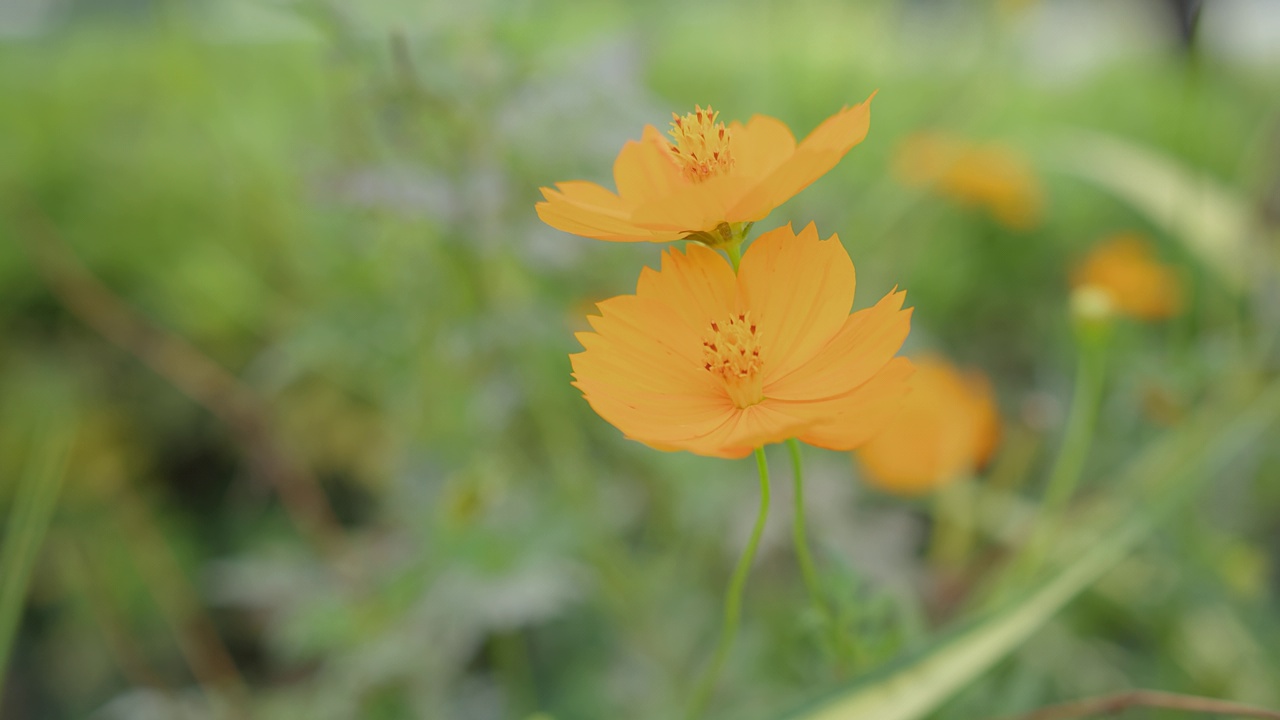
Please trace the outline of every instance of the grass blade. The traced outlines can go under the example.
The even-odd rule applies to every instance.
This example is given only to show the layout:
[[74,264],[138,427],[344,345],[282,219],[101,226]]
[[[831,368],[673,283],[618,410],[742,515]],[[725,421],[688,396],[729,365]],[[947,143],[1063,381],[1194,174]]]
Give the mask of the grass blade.
[[1251,220],[1246,204],[1226,187],[1182,165],[1175,159],[1118,138],[1096,133],[1080,131],[1064,139],[1055,157],[1060,169],[1094,183],[1126,201],[1183,242],[1189,251],[1236,290],[1243,288],[1249,265],[1248,242]]
[[69,438],[66,432],[53,431],[39,434],[28,455],[25,469],[20,476],[3,545],[0,549],[0,698],[3,693],[9,658],[24,604],[31,573],[56,506],[63,479],[68,452]]
[[1138,519],[1095,545],[1091,550],[1030,596],[1009,609],[958,633],[931,651],[888,675],[796,716],[796,720],[910,720],[924,716],[1019,645],[1081,591],[1117,563],[1150,528],[1150,522]]
[[1249,444],[1264,436],[1280,417],[1280,381],[1258,392],[1243,409],[1206,412],[1199,423],[1189,423],[1185,432],[1172,433],[1149,448],[1132,464],[1126,484],[1138,490],[1157,478],[1167,489],[1164,499],[1146,512],[1119,512],[1114,515],[1127,519],[1093,543],[1078,535],[1071,546],[1087,548],[1044,584],[1013,604],[970,623],[914,657],[884,670],[791,716],[792,720],[918,720],[937,708],[950,697],[1020,645],[1071,600],[1119,562],[1168,514],[1191,498],[1203,478],[1212,476]]

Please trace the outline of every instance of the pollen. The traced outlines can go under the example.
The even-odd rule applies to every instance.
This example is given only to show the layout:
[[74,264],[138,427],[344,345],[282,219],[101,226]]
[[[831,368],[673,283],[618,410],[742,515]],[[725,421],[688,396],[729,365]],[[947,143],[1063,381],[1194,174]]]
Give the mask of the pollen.
[[693,182],[699,182],[715,176],[727,174],[733,167],[733,157],[731,151],[731,132],[723,123],[717,121],[718,113],[709,106],[705,109],[697,105],[694,112],[681,116],[674,114],[669,132],[674,142],[669,146],[670,154],[682,169],[686,178]]
[[740,409],[759,403],[763,400],[763,388],[760,331],[748,312],[741,312],[724,320],[710,322],[709,332],[703,342],[704,354],[704,368],[713,375],[721,379],[729,396]]

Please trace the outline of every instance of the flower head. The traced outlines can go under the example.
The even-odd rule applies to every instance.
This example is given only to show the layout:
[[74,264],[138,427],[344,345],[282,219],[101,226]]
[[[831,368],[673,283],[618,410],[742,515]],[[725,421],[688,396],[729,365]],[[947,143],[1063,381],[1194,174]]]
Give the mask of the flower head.
[[730,458],[746,456],[756,447],[794,437],[820,447],[847,451],[866,441],[897,411],[913,368],[906,359],[894,357],[909,331],[910,309],[902,310],[905,293],[894,290],[872,307],[851,314],[856,274],[851,260],[836,236],[821,241],[812,223],[797,235],[787,226],[763,234],[745,252],[737,275],[721,254],[697,244],[664,253],[661,270],[643,269],[635,294],[616,297],[597,304],[601,315],[589,318],[594,331],[576,335],[586,350],[570,356],[576,385],[596,412],[630,438],[659,449]]
[[997,445],[1000,423],[989,382],[979,373],[964,374],[940,358],[925,357],[915,360],[917,371],[910,381],[911,391],[900,413],[856,453],[865,477],[870,483],[887,491],[907,495],[922,494],[984,465]]
[[985,207],[999,222],[1013,229],[1027,229],[1038,224],[1043,211],[1043,190],[1026,160],[1011,148],[995,143],[979,144],[937,133],[918,133],[905,139],[896,152],[893,166],[896,177],[907,186],[932,186],[936,191],[961,203]]
[[1180,284],[1176,275],[1170,267],[1155,259],[1151,246],[1140,236],[1133,233],[1122,233],[1104,240],[1091,251],[1071,277],[1076,296],[1082,293],[1103,294],[1109,302],[1111,311],[1139,319],[1153,320],[1171,317],[1179,312],[1182,305]]
[[699,239],[710,245],[739,242],[741,225],[759,220],[834,167],[849,150],[864,139],[868,129],[871,97],[866,102],[844,109],[823,122],[798,145],[788,128],[777,119],[756,115],[745,125],[735,122],[726,125],[712,108],[697,107],[693,113],[674,117],[667,140],[654,126],[646,126],[639,141],[627,141],[614,163],[616,194],[594,183],[583,181],[558,182],[555,189],[541,188],[545,199],[536,206],[539,217],[548,224],[563,231],[603,240],[664,242],[685,238]]

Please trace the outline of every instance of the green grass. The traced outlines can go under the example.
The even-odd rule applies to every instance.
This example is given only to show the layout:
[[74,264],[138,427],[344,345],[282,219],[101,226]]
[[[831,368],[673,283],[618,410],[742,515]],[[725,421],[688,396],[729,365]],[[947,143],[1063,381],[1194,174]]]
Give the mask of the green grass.
[[[935,505],[871,491],[846,455],[805,448],[808,539],[830,611],[857,631],[858,670],[842,672],[791,546],[787,451],[768,447],[777,493],[742,602],[742,624],[706,717],[773,718],[867,684],[970,627],[1001,588],[1062,440],[1076,357],[1067,305],[1069,270],[1097,239],[1124,229],[1146,233],[1187,284],[1188,310],[1166,323],[1116,326],[1096,426],[1061,537],[1104,510],[1156,507],[1186,484],[1197,489],[1127,553],[1118,570],[1072,587],[1025,633],[967,671],[927,708],[937,720],[994,717],[1086,695],[1140,686],[1278,706],[1277,428],[1242,412],[1204,427],[1205,408],[1243,407],[1277,376],[1275,221],[1262,209],[1278,178],[1261,158],[1278,117],[1272,68],[1240,67],[1203,53],[1192,65],[1174,49],[1120,53],[1065,77],[1038,65],[1032,22],[983,7],[927,28],[915,4],[815,2],[669,5],[649,14],[622,3],[484,3],[464,12],[386,2],[356,9],[321,3],[224,3],[207,10],[78,10],[43,34],[0,42],[0,519],[0,649],[10,653],[1,716],[75,719],[146,696],[174,716],[176,704],[263,718],[667,718],[683,713],[715,643],[725,586],[750,531],[759,499],[752,464],[657,452],[631,442],[593,413],[570,383],[568,357],[595,301],[632,291],[641,265],[656,266],[661,248],[597,242],[552,231],[533,214],[539,186],[578,177],[607,183],[620,144],[696,103],[712,103],[729,119],[772,114],[803,135],[831,113],[876,91],[870,136],[826,176],[756,226],[757,233],[790,221],[840,235],[857,266],[859,309],[899,284],[915,309],[906,353],[936,352],[991,376],[1005,423],[1005,445],[986,477],[976,478],[974,548],[959,577],[943,578],[927,555]],[[1009,144],[1027,156],[1048,193],[1043,224],[1011,231],[979,209],[897,183],[890,166],[900,141],[923,128]],[[1214,457],[1167,472],[1140,450],[1172,443]],[[117,302],[75,306],[86,281],[58,261],[75,257]],[[1249,252],[1242,274],[1223,273],[1223,253]],[[335,520],[327,536],[306,529],[320,515]],[[103,320],[134,330],[106,336]],[[239,681],[217,670],[223,652]]]

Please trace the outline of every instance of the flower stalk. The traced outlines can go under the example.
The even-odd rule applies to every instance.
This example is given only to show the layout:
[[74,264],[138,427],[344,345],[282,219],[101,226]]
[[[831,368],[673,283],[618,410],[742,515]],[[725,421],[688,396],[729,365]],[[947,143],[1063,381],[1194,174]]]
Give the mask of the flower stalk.
[[770,499],[770,486],[767,462],[762,448],[756,448],[755,453],[760,479],[761,498],[758,514],[746,547],[738,561],[725,594],[722,626],[711,662],[696,688],[687,717],[692,720],[701,716],[714,690],[724,663],[733,644],[739,627],[743,591],[747,577],[754,560],[767,518]]
[[939,489],[934,500],[934,530],[929,552],[930,559],[935,568],[946,573],[956,573],[962,570],[971,556],[974,539],[974,502],[971,478],[967,472],[965,477],[956,478]]
[[837,656],[840,668],[844,667],[845,663],[853,654],[852,640],[843,633],[834,608],[826,601],[807,540],[807,533],[802,456],[799,442],[793,438],[786,441],[792,462],[794,485],[793,541],[800,570],[812,602],[822,616],[830,633],[831,646]]
[[797,558],[804,580],[815,606],[829,617],[830,613],[823,599],[819,582],[807,541],[802,458],[798,441],[791,439],[786,443],[792,459],[794,483],[794,505],[793,536]]
[[1063,441],[1051,471],[1034,530],[1011,577],[1016,583],[1036,571],[1061,524],[1067,505],[1075,493],[1094,436],[1104,385],[1106,357],[1111,325],[1108,319],[1081,316],[1077,313],[1076,326],[1078,353],[1075,383]]

